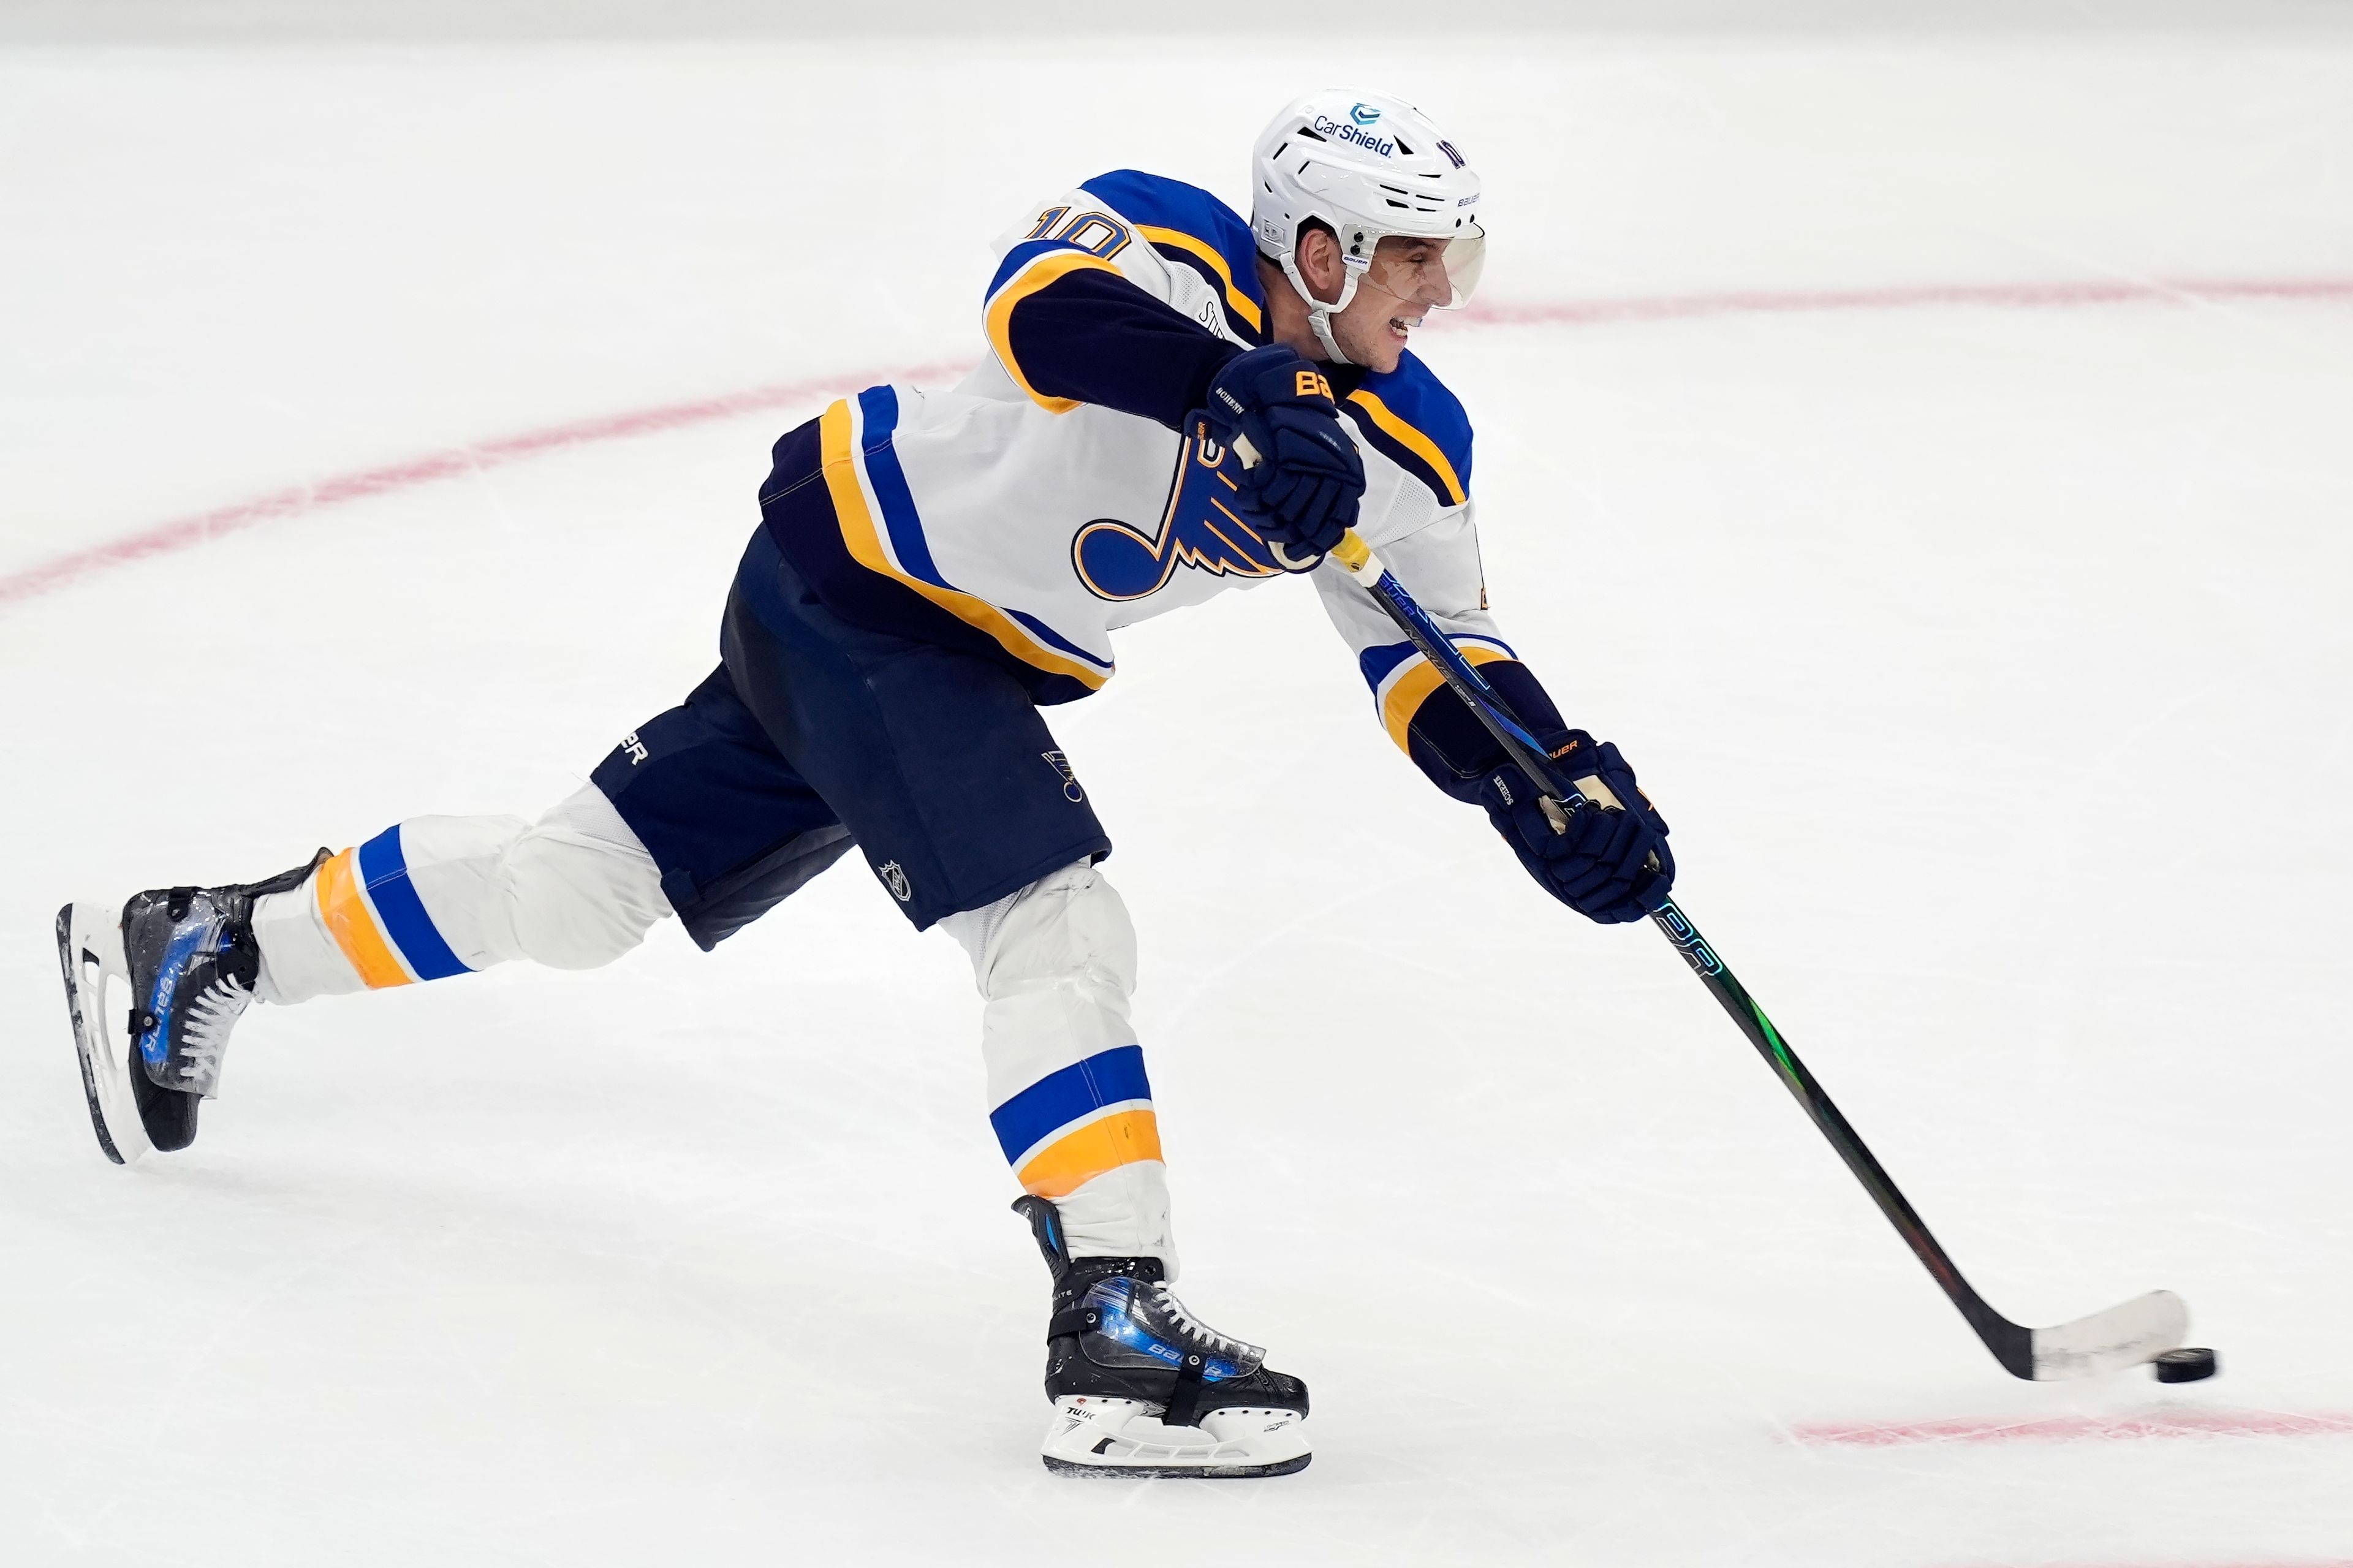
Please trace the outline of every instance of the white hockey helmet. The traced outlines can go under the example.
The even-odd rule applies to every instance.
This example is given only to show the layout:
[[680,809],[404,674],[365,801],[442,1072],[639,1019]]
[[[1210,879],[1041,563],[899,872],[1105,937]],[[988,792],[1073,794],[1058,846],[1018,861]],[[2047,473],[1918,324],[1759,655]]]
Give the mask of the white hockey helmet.
[[[1254,150],[1252,227],[1260,252],[1279,265],[1308,309],[1310,322],[1320,342],[1336,363],[1348,363],[1332,336],[1329,316],[1347,306],[1384,237],[1407,236],[1446,241],[1443,260],[1452,294],[1444,308],[1459,308],[1470,299],[1483,263],[1484,233],[1477,219],[1482,184],[1461,153],[1418,109],[1393,96],[1362,89],[1329,89],[1306,95],[1289,106],[1262,132]],[[1303,226],[1312,218],[1331,228],[1338,241],[1345,268],[1339,298],[1329,304],[1315,299],[1298,272],[1297,247]]]

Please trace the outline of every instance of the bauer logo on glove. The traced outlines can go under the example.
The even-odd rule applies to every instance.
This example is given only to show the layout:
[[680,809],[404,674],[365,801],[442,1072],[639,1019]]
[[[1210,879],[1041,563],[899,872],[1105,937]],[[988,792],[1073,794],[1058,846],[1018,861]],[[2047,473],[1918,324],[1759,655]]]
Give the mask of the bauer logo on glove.
[[1294,349],[1279,343],[1250,350],[1228,363],[1211,384],[1209,416],[1221,445],[1246,441],[1261,459],[1245,470],[1238,500],[1264,538],[1293,552],[1321,555],[1331,551],[1355,524],[1366,479],[1354,441],[1341,422],[1328,379]]

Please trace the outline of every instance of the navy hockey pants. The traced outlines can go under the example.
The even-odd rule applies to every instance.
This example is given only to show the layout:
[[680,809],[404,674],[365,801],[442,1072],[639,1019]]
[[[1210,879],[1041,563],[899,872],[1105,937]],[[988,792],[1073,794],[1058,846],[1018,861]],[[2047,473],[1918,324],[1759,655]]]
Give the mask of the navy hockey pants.
[[657,860],[665,895],[694,940],[707,950],[765,911],[856,846],[917,930],[955,912],[982,908],[1072,862],[1106,857],[1112,846],[1058,744],[1023,687],[1001,667],[977,656],[854,626],[829,613],[784,559],[765,529],[756,530],[741,563],[723,616],[721,666],[683,700],[634,730],[596,769],[592,779]]

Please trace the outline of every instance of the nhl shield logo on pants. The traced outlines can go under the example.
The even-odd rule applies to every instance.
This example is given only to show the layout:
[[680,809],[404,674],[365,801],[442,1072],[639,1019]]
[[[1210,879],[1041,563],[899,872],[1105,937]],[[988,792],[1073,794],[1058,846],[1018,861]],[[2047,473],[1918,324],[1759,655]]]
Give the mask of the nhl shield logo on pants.
[[912,889],[909,879],[900,864],[894,860],[885,863],[877,868],[878,874],[885,886],[898,901],[905,903],[912,898]]

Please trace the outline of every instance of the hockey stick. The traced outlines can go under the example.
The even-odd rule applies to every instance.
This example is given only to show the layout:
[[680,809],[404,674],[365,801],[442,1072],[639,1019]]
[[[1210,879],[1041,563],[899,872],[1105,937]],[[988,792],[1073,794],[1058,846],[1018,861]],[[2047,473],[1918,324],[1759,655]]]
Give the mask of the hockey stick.
[[[2186,1303],[2172,1291],[2156,1290],[2093,1315],[2050,1328],[2031,1330],[1996,1312],[1964,1278],[1901,1191],[1759,1006],[1671,898],[1656,908],[1651,917],[1781,1080],[1996,1359],[2017,1378],[2046,1381],[2088,1376],[2138,1364],[2182,1344],[2189,1325]],[[1352,529],[1328,556],[1366,588],[1413,645],[1542,791],[1541,802],[1556,832],[1565,831],[1568,815],[1585,808],[1622,809],[1622,805],[1597,776],[1563,783],[1540,742],[1519,723],[1500,698]],[[1254,466],[1257,455],[1243,442],[1235,443],[1246,466]],[[1277,559],[1295,570],[1303,565],[1275,546]]]
[[2049,1328],[2029,1330],[1997,1312],[1965,1279],[1895,1184],[1753,998],[1672,898],[1651,913],[1657,923],[1790,1092],[2000,1364],[2018,1378],[2046,1381],[2088,1376],[2138,1364],[2182,1344],[2189,1325],[2186,1302],[2171,1291],[2158,1289],[2090,1316]]

